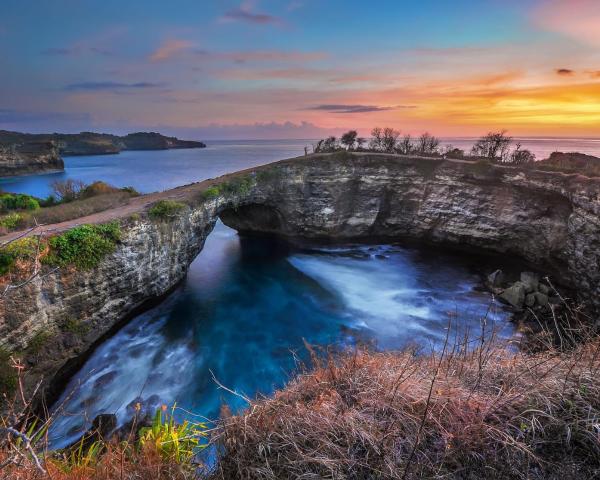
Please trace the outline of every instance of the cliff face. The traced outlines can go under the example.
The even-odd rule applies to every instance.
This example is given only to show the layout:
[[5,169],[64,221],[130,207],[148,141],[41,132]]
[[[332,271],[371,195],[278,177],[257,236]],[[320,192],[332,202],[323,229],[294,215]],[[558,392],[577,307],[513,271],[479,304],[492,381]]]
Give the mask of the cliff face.
[[[335,155],[320,155],[280,162],[216,181],[218,193],[202,201],[203,183],[177,189],[163,194],[190,205],[169,221],[156,221],[143,214],[134,220],[122,218],[124,236],[116,251],[90,272],[64,269],[35,280],[0,303],[0,346],[12,350],[24,350],[41,331],[52,339],[46,351],[31,362],[34,373],[52,375],[69,359],[77,356],[127,315],[148,300],[164,294],[185,276],[189,265],[199,252],[219,215],[226,224],[243,232],[271,233],[290,238],[341,240],[364,238],[413,239],[463,248],[492,251],[519,256],[559,276],[560,280],[577,288],[583,298],[600,308],[600,179],[482,165],[464,162],[380,155]],[[74,334],[73,321],[82,327]]]
[[64,168],[63,160],[61,159],[57,145],[53,142],[32,142],[18,144],[4,145],[0,144],[0,177],[58,171],[62,171]]

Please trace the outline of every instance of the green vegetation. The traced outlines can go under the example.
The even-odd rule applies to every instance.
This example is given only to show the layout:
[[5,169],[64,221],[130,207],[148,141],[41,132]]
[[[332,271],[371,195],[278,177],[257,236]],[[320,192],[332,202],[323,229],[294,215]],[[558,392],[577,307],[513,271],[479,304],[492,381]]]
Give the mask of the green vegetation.
[[196,423],[185,421],[181,424],[176,423],[174,417],[175,405],[170,414],[165,413],[164,418],[161,409],[157,410],[152,425],[141,429],[139,433],[139,445],[142,450],[150,444],[163,460],[179,463],[185,463],[189,462],[199,449],[204,448],[200,443],[201,439],[206,436],[206,425],[202,423]]
[[12,212],[5,216],[0,218],[0,226],[4,227],[9,230],[14,229],[21,224],[23,220],[23,216],[16,212]]
[[69,318],[62,325],[62,330],[66,332],[71,333],[78,336],[82,336],[88,333],[89,329],[89,326],[85,324],[81,321],[77,319]]
[[14,210],[36,210],[40,208],[39,200],[32,196],[24,194],[17,194],[5,193],[0,195],[0,211],[4,212]]
[[38,331],[33,337],[28,344],[26,351],[26,353],[34,355],[38,354],[53,336],[51,332],[45,331]]
[[160,200],[151,206],[148,212],[151,218],[156,219],[166,219],[174,217],[183,209],[185,208],[185,204],[172,200]]
[[50,250],[47,256],[43,258],[45,264],[60,266],[74,266],[80,269],[89,269],[97,266],[104,256],[114,251],[121,235],[121,230],[118,221],[102,225],[81,225],[49,239],[48,243]]
[[243,195],[249,193],[250,190],[254,183],[252,176],[246,175],[248,176],[241,176],[235,177],[228,181],[229,182],[222,183],[220,187],[222,192],[226,194],[238,194]]
[[10,271],[18,260],[30,261],[34,258],[37,252],[38,239],[31,237],[27,237],[15,241],[0,250],[0,275],[4,275]]
[[2,403],[2,394],[11,395],[16,388],[18,379],[15,370],[11,366],[10,356],[12,355],[7,351],[4,348],[0,347],[0,406]]
[[203,200],[206,200],[215,198],[219,196],[220,192],[220,190],[219,185],[213,185],[202,191],[200,195]]

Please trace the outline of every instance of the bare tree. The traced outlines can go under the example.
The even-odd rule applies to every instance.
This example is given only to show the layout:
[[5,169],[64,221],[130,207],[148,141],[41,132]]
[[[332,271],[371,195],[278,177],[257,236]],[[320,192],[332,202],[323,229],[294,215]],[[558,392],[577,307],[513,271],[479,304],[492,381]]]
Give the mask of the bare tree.
[[332,136],[325,139],[319,140],[317,144],[313,146],[314,153],[330,153],[335,151],[339,149],[339,145],[336,137]]
[[411,135],[407,134],[398,142],[397,147],[397,151],[401,154],[407,155],[411,154],[414,150],[414,144],[413,146]]
[[426,132],[419,137],[417,147],[418,152],[422,154],[436,154],[440,143],[439,139]]
[[63,181],[56,181],[52,182],[51,186],[55,197],[59,200],[65,202],[73,201],[79,197],[86,186],[86,184],[79,180],[68,179]]
[[371,132],[371,138],[369,142],[369,150],[382,151],[383,149],[383,130],[379,127],[374,127]]
[[366,143],[366,139],[363,137],[358,137],[356,140],[357,146],[357,150],[361,150],[363,149],[363,145]]
[[353,150],[357,139],[358,134],[356,130],[350,130],[342,135],[340,141],[341,144],[345,146],[347,150]]
[[509,148],[512,138],[506,134],[506,130],[503,131],[491,132],[477,140],[472,149],[472,154],[476,156],[485,157],[495,161],[506,161],[509,153]]
[[521,149],[521,143],[517,143],[515,150],[511,153],[509,158],[509,163],[516,165],[523,165],[530,164],[535,162],[535,155],[529,150],[525,149]]
[[398,139],[400,132],[390,127],[386,127],[383,131],[382,144],[382,150],[385,152],[391,153],[395,152]]

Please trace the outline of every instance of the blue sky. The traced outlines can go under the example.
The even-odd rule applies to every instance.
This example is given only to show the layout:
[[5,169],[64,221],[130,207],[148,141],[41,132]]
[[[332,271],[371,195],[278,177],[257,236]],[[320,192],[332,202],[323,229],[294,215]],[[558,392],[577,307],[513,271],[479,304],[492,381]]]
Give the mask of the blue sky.
[[0,128],[31,131],[63,131],[98,130],[116,132],[155,129],[181,135],[224,138],[237,136],[284,137],[313,136],[352,127],[367,130],[375,124],[390,125],[408,132],[430,130],[441,135],[474,134],[501,126],[519,134],[594,135],[600,125],[600,115],[593,107],[600,99],[600,28],[600,3],[594,0],[446,1],[320,1],[314,0],[201,2],[197,1],[147,1],[4,0],[0,8]]

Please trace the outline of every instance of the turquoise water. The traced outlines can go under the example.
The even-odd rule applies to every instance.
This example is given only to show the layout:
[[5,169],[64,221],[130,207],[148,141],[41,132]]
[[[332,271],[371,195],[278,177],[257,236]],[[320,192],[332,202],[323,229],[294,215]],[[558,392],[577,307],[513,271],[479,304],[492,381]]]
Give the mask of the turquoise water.
[[[130,416],[132,403],[141,400],[152,407],[172,403],[209,418],[217,418],[222,404],[227,404],[235,411],[245,406],[241,399],[218,388],[211,374],[226,386],[250,397],[270,393],[285,383],[306,357],[304,342],[350,349],[362,343],[380,349],[397,349],[414,344],[429,352],[444,341],[449,319],[452,323],[452,337],[467,330],[479,333],[484,316],[488,332],[495,325],[505,337],[514,333],[504,310],[490,304],[489,294],[478,291],[482,272],[498,266],[483,267],[481,261],[423,248],[417,249],[399,245],[341,245],[334,248],[294,248],[263,239],[242,238],[219,222],[199,256],[192,264],[186,281],[159,306],[141,315],[99,346],[71,381],[58,403],[60,413],[50,432],[52,446],[61,447],[77,438],[98,413],[116,413],[121,424]],[[178,150],[154,152],[128,152],[112,156],[67,158],[65,174],[28,177],[12,181],[3,188],[41,195],[47,194],[51,179],[68,176],[88,181],[99,179],[118,185],[131,185],[142,191],[159,190],[302,153],[305,142],[224,142],[203,150]]]

